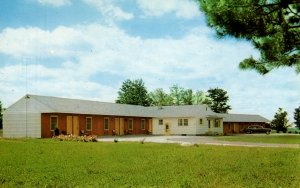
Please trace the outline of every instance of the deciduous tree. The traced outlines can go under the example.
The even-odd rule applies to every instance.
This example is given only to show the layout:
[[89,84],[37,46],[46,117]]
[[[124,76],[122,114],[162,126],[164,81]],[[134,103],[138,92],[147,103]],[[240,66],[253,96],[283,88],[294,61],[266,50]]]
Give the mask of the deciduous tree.
[[229,96],[227,95],[227,91],[224,90],[219,88],[213,88],[206,91],[208,92],[208,96],[211,100],[211,104],[208,104],[213,111],[217,113],[228,113],[228,111],[232,108],[227,103],[229,100]]
[[300,73],[300,1],[298,0],[198,0],[201,10],[205,13],[208,25],[216,30],[218,37],[231,36],[243,39],[249,40],[260,53],[260,59],[256,59],[252,57],[247,58],[242,61],[239,66],[242,69],[254,69],[262,74],[266,74],[273,69],[286,66],[289,67],[294,67],[297,72]]
[[212,101],[211,100],[207,95],[205,92],[201,91],[196,91],[194,95],[193,96],[193,104],[197,105],[204,104],[211,104]]
[[173,85],[170,89],[170,95],[173,99],[173,104],[176,105],[180,105],[184,104],[183,101],[184,90],[183,88],[178,86],[179,85]]
[[149,106],[148,96],[148,92],[146,88],[142,79],[133,80],[129,80],[124,81],[118,93],[118,98],[116,101],[116,103],[127,104],[140,105],[145,106]]
[[173,104],[173,100],[171,96],[164,92],[165,91],[161,88],[160,88],[158,89],[157,89],[152,92],[150,92],[148,96],[149,96],[150,105],[155,106],[169,106]]

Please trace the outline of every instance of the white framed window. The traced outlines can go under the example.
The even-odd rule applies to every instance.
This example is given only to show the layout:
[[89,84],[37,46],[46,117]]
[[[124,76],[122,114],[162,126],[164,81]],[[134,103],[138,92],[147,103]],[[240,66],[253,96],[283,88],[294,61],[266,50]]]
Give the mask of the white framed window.
[[104,119],[104,130],[109,130],[109,118],[107,117],[105,118]]
[[128,119],[128,130],[133,130],[133,119]]
[[202,125],[203,123],[203,119],[201,118],[199,118],[199,125]]
[[188,126],[188,119],[178,119],[178,126]]
[[184,122],[184,126],[188,126],[188,119],[184,119],[183,122]]
[[92,129],[92,117],[86,117],[86,129],[87,131],[91,131]]
[[141,119],[141,130],[145,130],[145,119]]
[[178,126],[182,126],[183,124],[183,119],[178,119]]
[[211,128],[211,120],[208,120],[208,128]]
[[158,123],[159,125],[163,125],[163,119],[159,119]]
[[50,116],[50,130],[53,131],[58,127],[58,116]]

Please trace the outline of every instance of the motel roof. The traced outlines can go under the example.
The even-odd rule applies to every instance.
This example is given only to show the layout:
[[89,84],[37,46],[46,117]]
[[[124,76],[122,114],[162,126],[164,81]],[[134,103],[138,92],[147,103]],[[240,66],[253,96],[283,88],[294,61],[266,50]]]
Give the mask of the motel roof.
[[185,105],[177,106],[147,107],[136,105],[121,104],[77,99],[64,98],[47,96],[33,95],[28,94],[7,109],[4,113],[8,112],[12,113],[21,111],[31,113],[63,113],[78,114],[101,115],[120,116],[164,118],[189,117],[199,117],[204,116],[208,118],[210,117],[217,118],[224,118],[224,122],[268,122],[268,120],[259,115],[233,114],[222,114],[213,112],[207,105]]
[[225,122],[249,122],[253,123],[264,122],[269,122],[271,121],[259,115],[242,114],[227,114],[227,116],[225,116],[224,121]]

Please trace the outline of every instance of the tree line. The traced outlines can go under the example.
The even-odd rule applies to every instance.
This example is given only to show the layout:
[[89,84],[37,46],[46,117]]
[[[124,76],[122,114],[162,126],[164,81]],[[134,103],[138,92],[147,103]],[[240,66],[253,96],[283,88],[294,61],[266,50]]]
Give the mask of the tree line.
[[191,89],[186,89],[175,84],[169,88],[169,92],[164,91],[162,88],[158,88],[153,91],[148,92],[148,91],[142,79],[130,80],[128,79],[123,82],[121,87],[118,92],[118,97],[115,103],[128,104],[147,106],[167,106],[190,105],[196,105],[205,104],[209,106],[214,112],[221,113],[227,113],[232,107],[228,104],[229,98],[227,91],[220,88],[211,88],[206,92],[198,90],[199,91],[194,91]]
[[[205,104],[209,106],[214,112],[219,113],[227,113],[232,107],[228,104],[229,100],[229,97],[226,91],[220,88],[211,88],[205,92],[200,90],[194,91],[191,89],[186,89],[175,84],[169,88],[169,92],[164,91],[162,88],[158,88],[153,91],[148,92],[148,91],[142,79],[132,80],[128,79],[123,82],[121,87],[118,92],[118,97],[115,103],[126,104],[138,105],[147,106],[159,106],[157,107],[166,106],[191,105],[198,105]],[[291,126],[288,119],[288,114],[283,108],[279,108],[270,124],[271,128],[276,130],[277,132],[281,131],[286,132],[288,127]],[[300,106],[295,109],[294,116],[296,127],[300,128]]]

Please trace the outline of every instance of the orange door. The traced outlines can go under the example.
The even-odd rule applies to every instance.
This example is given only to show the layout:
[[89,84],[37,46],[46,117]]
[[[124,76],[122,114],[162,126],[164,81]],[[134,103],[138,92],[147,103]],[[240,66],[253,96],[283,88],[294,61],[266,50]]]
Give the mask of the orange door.
[[78,136],[79,136],[79,117],[77,116],[73,116],[73,135]]
[[70,134],[68,135],[73,134],[73,126],[72,123],[73,125],[72,121],[73,123],[72,116],[67,116],[67,134]]
[[115,133],[116,135],[120,135],[120,129],[119,125],[120,123],[120,119],[119,118],[115,118]]
[[124,135],[124,118],[120,118],[119,125],[119,135]]

